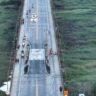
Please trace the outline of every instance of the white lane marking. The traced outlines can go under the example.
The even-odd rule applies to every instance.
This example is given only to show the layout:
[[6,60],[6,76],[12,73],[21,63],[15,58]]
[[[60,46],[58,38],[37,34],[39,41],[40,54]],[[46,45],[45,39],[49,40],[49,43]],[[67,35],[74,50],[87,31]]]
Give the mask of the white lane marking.
[[[37,23],[36,26],[36,40],[38,40],[38,21],[35,23]],[[36,0],[36,6],[37,4],[36,9],[36,13],[38,17],[38,0]]]
[[38,84],[38,80],[36,80],[36,96],[39,96],[39,89]]

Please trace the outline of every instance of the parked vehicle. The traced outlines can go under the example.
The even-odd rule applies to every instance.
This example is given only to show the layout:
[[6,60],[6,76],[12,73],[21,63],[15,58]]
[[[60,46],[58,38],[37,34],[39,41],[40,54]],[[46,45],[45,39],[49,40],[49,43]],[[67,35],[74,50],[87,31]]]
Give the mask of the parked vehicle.
[[50,74],[50,67],[47,63],[46,65],[46,69],[49,74]]
[[24,74],[27,74],[28,72],[29,65],[26,65],[24,68]]
[[29,44],[26,44],[25,49],[25,59],[24,57],[25,61],[24,60],[25,64],[27,64],[29,59],[29,51],[30,49]]
[[25,47],[25,42],[23,42],[22,45],[22,47]]
[[19,64],[19,59],[17,57],[15,60],[16,64],[18,62]]
[[24,43],[26,39],[26,36],[24,34],[23,41]]
[[33,12],[31,19],[32,22],[37,22],[38,16],[34,13]]
[[24,24],[24,19],[21,19],[21,24]]
[[21,57],[24,58],[24,51],[22,49],[21,53]]
[[62,86],[61,85],[59,89],[61,93],[63,90]]

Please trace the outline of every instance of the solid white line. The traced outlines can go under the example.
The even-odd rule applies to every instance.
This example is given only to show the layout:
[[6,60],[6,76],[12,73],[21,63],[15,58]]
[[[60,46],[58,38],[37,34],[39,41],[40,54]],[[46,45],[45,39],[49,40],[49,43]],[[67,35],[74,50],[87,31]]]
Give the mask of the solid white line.
[[36,6],[37,4],[36,9],[37,20],[36,24],[37,22],[36,27],[36,40],[38,40],[38,0],[36,0]]
[[39,96],[39,92],[38,81],[36,79],[36,96]]

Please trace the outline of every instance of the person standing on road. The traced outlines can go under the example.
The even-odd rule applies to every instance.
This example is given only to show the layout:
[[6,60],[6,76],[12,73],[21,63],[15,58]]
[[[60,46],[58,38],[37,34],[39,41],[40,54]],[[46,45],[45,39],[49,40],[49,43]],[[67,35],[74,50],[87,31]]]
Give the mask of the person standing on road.
[[61,93],[63,89],[61,85],[59,89],[60,91]]

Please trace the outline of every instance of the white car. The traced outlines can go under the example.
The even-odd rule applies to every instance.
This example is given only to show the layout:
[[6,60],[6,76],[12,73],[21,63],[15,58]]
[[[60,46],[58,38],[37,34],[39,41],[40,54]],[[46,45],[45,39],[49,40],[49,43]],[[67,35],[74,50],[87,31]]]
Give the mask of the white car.
[[24,58],[24,51],[22,49],[21,53],[21,57]]
[[49,62],[49,60],[47,59],[45,59],[45,63],[48,64]]
[[25,47],[25,42],[23,42],[22,45],[22,47]]
[[31,21],[33,22],[37,22],[38,18],[39,17],[35,14],[32,14]]

